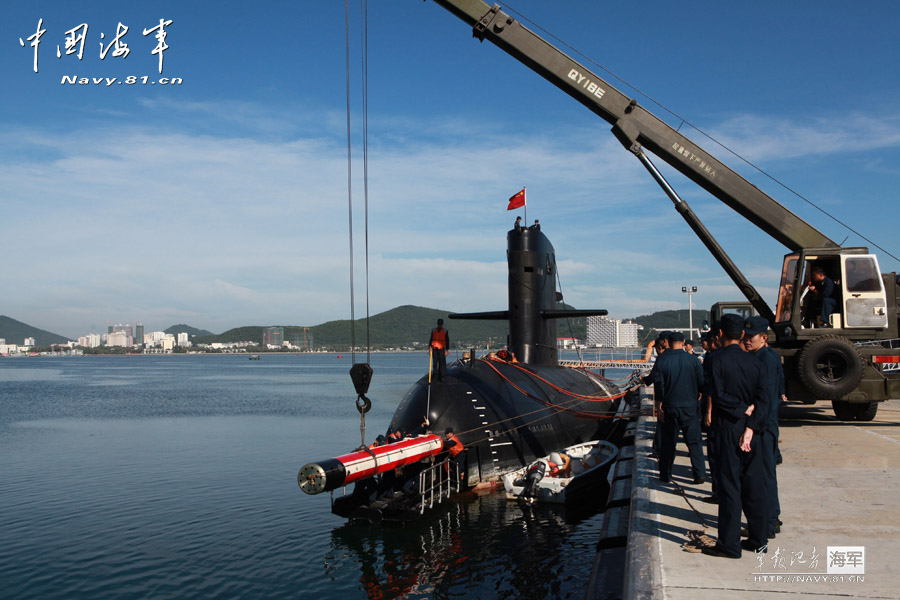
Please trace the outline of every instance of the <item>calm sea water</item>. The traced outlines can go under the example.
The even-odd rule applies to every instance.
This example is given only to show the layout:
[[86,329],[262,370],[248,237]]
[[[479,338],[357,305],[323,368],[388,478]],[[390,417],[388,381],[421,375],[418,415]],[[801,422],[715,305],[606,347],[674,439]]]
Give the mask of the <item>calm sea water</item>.
[[[260,362],[237,356],[54,357],[0,359],[0,598],[343,598],[583,598],[598,536],[599,515],[576,520],[549,506],[526,512],[496,494],[468,497],[408,527],[351,525],[330,513],[329,495],[307,496],[297,488],[296,473],[304,463],[346,453],[360,444],[359,417],[349,376],[350,359],[327,355],[264,355]],[[375,405],[367,417],[367,442],[384,431],[405,390],[428,369],[425,355],[373,354],[372,363],[375,373],[369,395]]]

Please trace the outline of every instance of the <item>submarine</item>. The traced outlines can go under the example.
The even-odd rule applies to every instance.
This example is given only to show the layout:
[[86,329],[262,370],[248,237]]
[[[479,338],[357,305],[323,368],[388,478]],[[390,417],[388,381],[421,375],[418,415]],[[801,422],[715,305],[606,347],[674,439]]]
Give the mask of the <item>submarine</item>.
[[465,460],[461,465],[460,479],[465,483],[455,491],[498,480],[502,474],[522,467],[563,448],[585,442],[610,438],[623,421],[615,418],[633,382],[620,385],[586,369],[559,365],[557,343],[557,320],[565,318],[608,314],[606,310],[566,310],[556,286],[557,268],[554,248],[546,235],[537,229],[516,228],[507,232],[508,309],[500,311],[449,314],[449,319],[507,320],[509,325],[508,354],[476,357],[474,351],[450,365],[441,381],[435,382],[425,375],[410,388],[396,409],[386,433],[403,441],[373,448],[360,448],[352,454],[305,465],[298,475],[298,484],[308,494],[331,491],[355,481],[354,492],[332,500],[332,512],[344,517],[372,513],[366,509],[385,493],[385,476],[394,482],[394,472],[402,473],[405,467],[426,457],[439,456],[443,449],[433,441],[451,430],[465,448]]

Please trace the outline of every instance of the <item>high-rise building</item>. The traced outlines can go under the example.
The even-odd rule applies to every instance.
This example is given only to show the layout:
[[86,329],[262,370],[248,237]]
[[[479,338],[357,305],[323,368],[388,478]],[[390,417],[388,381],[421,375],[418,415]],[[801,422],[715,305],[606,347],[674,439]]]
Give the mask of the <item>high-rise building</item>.
[[274,346],[282,346],[284,339],[284,327],[272,327],[267,327],[263,329],[263,337],[262,342],[263,346],[273,345]]
[[124,331],[115,331],[112,333],[107,334],[107,338],[106,345],[112,347],[126,347],[130,345],[130,336]]
[[187,332],[181,332],[177,334],[177,345],[180,347],[187,347],[191,345],[189,341],[189,336]]
[[644,328],[635,322],[627,322],[603,316],[588,317],[587,330],[587,344],[592,346],[611,347],[639,347],[638,332]]
[[144,328],[143,324],[139,323],[135,325],[134,340],[134,345],[144,345]]

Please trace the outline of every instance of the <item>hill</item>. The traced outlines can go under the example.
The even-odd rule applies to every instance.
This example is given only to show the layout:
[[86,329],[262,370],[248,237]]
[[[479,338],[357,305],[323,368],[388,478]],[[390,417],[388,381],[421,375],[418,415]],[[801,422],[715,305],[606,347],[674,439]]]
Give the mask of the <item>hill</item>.
[[[631,319],[644,327],[644,331],[640,332],[642,336],[642,345],[657,335],[658,331],[669,329],[687,329],[689,325],[688,309],[683,310],[670,310],[657,312],[650,315],[643,315]],[[693,310],[693,325],[695,329],[701,328],[703,321],[709,319],[709,311],[705,310]]]
[[[454,345],[458,342],[464,346],[485,344],[492,337],[495,345],[505,344],[508,324],[504,321],[451,321],[448,317],[448,311],[405,305],[371,316],[367,327],[365,318],[355,320],[355,342],[357,347],[366,347],[367,336],[373,348],[407,347],[416,343],[426,344],[431,330],[439,317],[444,319]],[[314,348],[348,348],[351,343],[351,320],[336,320],[313,326],[283,326],[285,339],[294,342],[311,339]],[[261,343],[264,326],[246,326],[229,330],[219,335],[196,337],[194,343],[231,342],[248,341]]]
[[0,338],[5,339],[7,343],[20,345],[24,343],[24,339],[30,337],[34,338],[37,346],[48,346],[54,344],[64,344],[70,340],[63,336],[37,328],[11,318],[4,315],[0,315]]
[[176,335],[179,333],[185,332],[192,336],[213,336],[214,334],[209,331],[192,327],[185,324],[176,324],[164,330],[164,333],[169,334]]
[[[452,320],[448,318],[449,311],[408,305],[404,305],[372,316],[368,324],[368,335],[372,349],[399,348],[426,344],[430,332],[438,318],[443,318],[454,347],[483,346],[491,339],[494,348],[507,344],[508,322],[501,320],[480,321]],[[284,325],[284,339],[298,345],[307,339],[311,347],[342,350],[351,345],[351,320],[336,320],[309,327]],[[654,334],[656,330],[688,327],[688,310],[670,310],[632,318],[644,327],[642,344]],[[245,326],[232,329],[218,335],[199,335],[192,340],[199,344],[216,342],[229,343],[245,341],[261,344],[264,326]],[[587,318],[559,319],[557,325],[558,337],[586,338]],[[366,347],[367,326],[365,318],[355,320],[355,345],[360,348]],[[694,310],[694,325],[697,329],[708,316],[708,310]]]

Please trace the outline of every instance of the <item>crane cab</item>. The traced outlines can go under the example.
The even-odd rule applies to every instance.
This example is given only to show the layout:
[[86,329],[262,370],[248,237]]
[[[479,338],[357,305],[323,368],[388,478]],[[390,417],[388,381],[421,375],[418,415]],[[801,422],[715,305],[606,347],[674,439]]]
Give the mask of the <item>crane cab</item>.
[[876,256],[864,248],[819,248],[806,249],[786,255],[784,259],[775,314],[776,322],[773,329],[780,341],[805,340],[827,333],[839,334],[858,340],[871,340],[897,337],[897,320],[889,318],[896,302],[895,278],[890,273],[882,277]]

